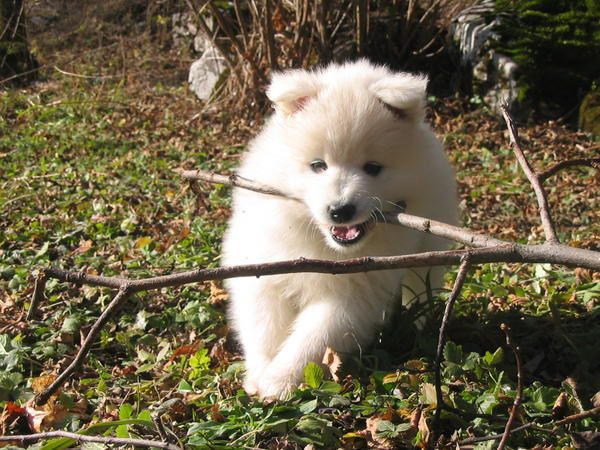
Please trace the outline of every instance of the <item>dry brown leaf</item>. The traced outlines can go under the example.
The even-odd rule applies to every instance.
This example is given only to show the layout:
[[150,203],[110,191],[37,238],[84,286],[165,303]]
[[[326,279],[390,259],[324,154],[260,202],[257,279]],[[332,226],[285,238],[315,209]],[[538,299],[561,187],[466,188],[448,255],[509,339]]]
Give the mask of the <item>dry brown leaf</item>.
[[374,448],[382,450],[389,450],[397,448],[395,444],[391,439],[382,437],[377,434],[378,425],[380,421],[389,420],[379,416],[372,416],[366,419],[366,430],[368,433],[368,445],[370,448]]
[[[32,389],[35,394],[38,394],[45,390],[49,385],[53,383],[57,376],[53,374],[47,374],[45,375],[41,375],[32,379],[31,384]],[[56,394],[52,397],[56,397],[60,393],[59,389]]]
[[219,341],[213,345],[210,351],[209,355],[212,360],[217,363],[218,366],[224,366],[228,365],[232,357],[232,356],[224,347],[223,342]]
[[37,433],[60,427],[64,423],[67,418],[72,416],[81,417],[85,417],[88,404],[86,399],[82,398],[70,409],[68,409],[58,401],[48,402],[39,409],[34,405],[33,401],[25,406],[25,415],[30,428],[32,431]]
[[596,431],[586,431],[582,432],[574,433],[571,435],[575,448],[579,449],[590,450],[598,450],[600,447],[600,432]]
[[149,236],[145,236],[138,238],[135,242],[134,246],[137,250],[141,248],[146,247],[152,243],[153,242],[153,238]]
[[418,429],[421,419],[423,407],[420,405],[411,413],[410,418],[410,424],[413,428]]
[[561,392],[555,401],[552,410],[552,416],[555,420],[564,418],[568,411],[568,401],[567,403],[568,398],[566,392]]
[[81,254],[85,253],[91,249],[93,245],[93,241],[91,240],[84,240],[80,241],[79,246],[71,252],[72,255]]
[[170,364],[179,356],[190,356],[195,354],[200,348],[201,344],[198,342],[193,344],[181,346],[174,350],[173,353],[166,366]]
[[220,409],[218,404],[213,404],[210,409],[210,416],[213,421],[221,423],[226,421],[226,418],[220,413]]
[[216,305],[226,301],[229,299],[229,295],[227,291],[220,286],[220,284],[215,281],[210,281],[210,296],[207,302],[212,305]]
[[[7,402],[4,407],[0,415],[0,436],[4,436],[8,434],[9,429],[11,429],[19,418],[25,416],[25,409],[16,404],[12,402]],[[0,447],[4,447],[10,444],[4,443],[0,443]],[[11,445],[18,445],[14,441]]]
[[334,381],[339,382],[340,380],[340,371],[342,364],[342,360],[340,356],[336,351],[329,347],[328,346],[323,357],[322,363],[326,365],[328,368],[332,378]]
[[592,405],[594,408],[599,407],[600,407],[600,391],[599,391],[595,393],[595,394],[591,399]]
[[419,417],[418,426],[418,430],[420,433],[422,438],[421,445],[420,443],[421,448],[427,448],[428,446],[429,440],[431,436],[430,430],[427,423],[427,412],[423,410]]

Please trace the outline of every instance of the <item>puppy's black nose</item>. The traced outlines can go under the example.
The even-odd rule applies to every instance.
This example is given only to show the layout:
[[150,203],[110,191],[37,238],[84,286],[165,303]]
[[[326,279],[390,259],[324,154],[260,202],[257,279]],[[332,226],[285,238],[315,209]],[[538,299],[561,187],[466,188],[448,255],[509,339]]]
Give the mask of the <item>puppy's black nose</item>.
[[331,218],[334,222],[338,223],[342,223],[350,221],[353,217],[356,211],[356,206],[352,204],[347,204],[343,205],[329,206],[328,210]]

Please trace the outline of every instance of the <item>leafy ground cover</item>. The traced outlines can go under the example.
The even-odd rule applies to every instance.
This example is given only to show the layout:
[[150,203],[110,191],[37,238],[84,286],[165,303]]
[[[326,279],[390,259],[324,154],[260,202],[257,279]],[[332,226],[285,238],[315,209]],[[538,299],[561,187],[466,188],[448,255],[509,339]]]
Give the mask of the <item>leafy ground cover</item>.
[[[228,214],[229,189],[207,187],[204,202],[198,202],[171,170],[176,167],[199,167],[225,173],[233,169],[246,141],[259,124],[237,121],[235,111],[207,110],[188,93],[184,75],[190,56],[176,48],[161,48],[156,35],[134,37],[122,30],[107,29],[110,20],[95,11],[84,17],[94,27],[70,27],[68,33],[38,32],[33,40],[45,68],[43,81],[28,88],[0,91],[0,408],[0,434],[16,434],[55,428],[94,434],[159,438],[150,414],[160,412],[166,427],[189,448],[395,448],[426,447],[435,405],[432,364],[444,295],[422,308],[403,311],[394,328],[383,332],[377,345],[360,358],[345,361],[338,381],[329,379],[326,368],[310,364],[305,370],[305,383],[287,402],[263,403],[245,395],[240,385],[243,363],[225,319],[227,295],[218,284],[209,283],[137,294],[105,329],[82,370],[43,408],[34,408],[26,403],[69,363],[90,326],[111,297],[108,290],[50,282],[38,320],[25,320],[35,269],[46,265],[103,274],[141,277],[219,264],[219,245]],[[443,366],[444,396],[453,409],[443,413],[442,427],[447,441],[502,432],[515,393],[516,371],[513,354],[505,346],[499,323],[510,325],[524,359],[525,397],[517,422],[539,424],[510,438],[512,448],[595,448],[600,420],[589,418],[554,430],[551,420],[598,406],[600,386],[600,281],[598,274],[554,266],[481,265],[470,273],[450,325]],[[468,101],[431,99],[431,119],[457,169],[461,188],[464,224],[505,239],[533,242],[542,237],[532,192],[512,157],[502,123],[483,108]],[[598,175],[591,169],[572,169],[546,182],[561,238],[572,245],[598,249],[599,220]],[[525,147],[537,167],[599,151],[598,142],[559,123],[530,122],[521,131]],[[37,448],[58,449],[74,445],[66,438],[36,444]],[[417,331],[411,321],[417,313],[428,317],[426,329]],[[475,445],[484,449],[497,445],[491,441]]]

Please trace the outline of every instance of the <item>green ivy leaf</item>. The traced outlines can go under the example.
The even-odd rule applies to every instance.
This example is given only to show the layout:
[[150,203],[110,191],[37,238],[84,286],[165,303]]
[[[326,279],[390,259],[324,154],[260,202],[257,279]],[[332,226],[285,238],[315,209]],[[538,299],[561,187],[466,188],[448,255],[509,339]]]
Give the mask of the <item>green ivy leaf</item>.
[[310,387],[314,389],[319,388],[323,382],[324,374],[323,370],[321,366],[313,362],[309,362],[306,366],[304,370],[304,375],[305,383]]
[[448,341],[444,347],[443,353],[444,359],[445,357],[446,362],[455,364],[462,365],[464,357],[462,347],[458,345],[451,341]]
[[503,348],[499,347],[492,355],[488,350],[483,358],[483,359],[485,363],[491,366],[499,364],[503,361],[504,355],[504,353]]
[[301,404],[298,409],[304,414],[307,414],[312,412],[316,410],[318,403],[317,399],[315,399],[308,402]]

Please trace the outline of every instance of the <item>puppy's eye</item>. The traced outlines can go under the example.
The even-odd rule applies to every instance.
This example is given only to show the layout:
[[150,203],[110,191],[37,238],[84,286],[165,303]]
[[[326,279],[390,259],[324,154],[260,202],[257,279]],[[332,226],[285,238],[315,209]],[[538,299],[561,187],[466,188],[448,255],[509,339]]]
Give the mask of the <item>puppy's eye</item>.
[[328,167],[325,161],[324,161],[320,159],[316,159],[310,163],[310,166],[313,172],[318,173],[325,171]]
[[363,171],[369,175],[373,176],[377,176],[381,171],[383,167],[380,163],[372,161],[368,161],[370,162],[365,163],[363,167]]

